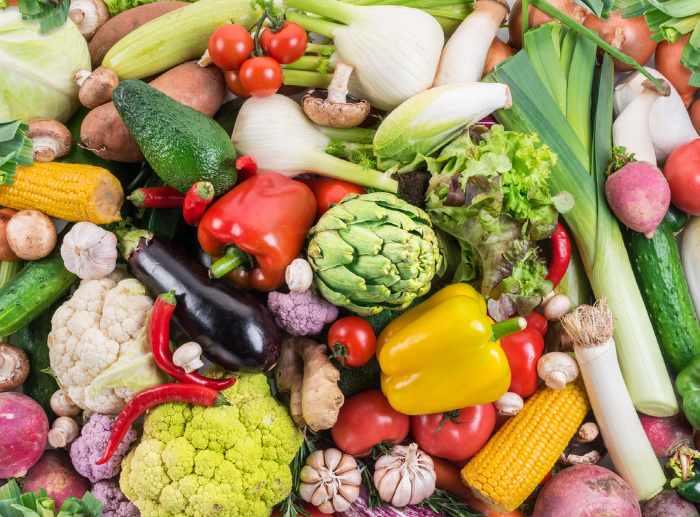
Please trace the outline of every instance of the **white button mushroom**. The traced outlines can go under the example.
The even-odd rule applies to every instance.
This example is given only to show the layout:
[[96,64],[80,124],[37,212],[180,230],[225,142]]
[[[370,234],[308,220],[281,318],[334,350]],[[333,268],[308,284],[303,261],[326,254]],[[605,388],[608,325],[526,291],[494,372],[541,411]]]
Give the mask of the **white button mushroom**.
[[571,310],[571,301],[566,295],[558,294],[549,299],[544,306],[543,313],[546,319],[550,321],[556,321],[565,316]]
[[521,411],[524,405],[524,401],[517,393],[507,392],[499,399],[494,402],[494,406],[499,416],[515,416]]
[[290,291],[300,293],[306,292],[310,288],[313,281],[313,272],[310,265],[306,260],[298,258],[292,261],[292,263],[285,269],[285,279]]
[[179,347],[173,354],[173,363],[177,366],[181,367],[188,373],[196,370],[202,367],[203,363],[200,358],[202,351],[201,346],[195,342],[188,342]]
[[552,352],[541,356],[537,364],[537,372],[539,376],[545,383],[549,387],[556,390],[564,390],[567,383],[574,381],[577,377],[579,373],[579,368],[577,362],[571,355],[561,352]]
[[79,430],[77,423],[71,418],[66,416],[62,416],[55,420],[51,429],[48,434],[48,441],[51,446],[55,448],[65,447],[68,444],[72,443],[77,438]]
[[50,402],[51,408],[56,415],[72,417],[76,416],[81,412],[81,408],[74,403],[63,391],[61,388],[52,395]]

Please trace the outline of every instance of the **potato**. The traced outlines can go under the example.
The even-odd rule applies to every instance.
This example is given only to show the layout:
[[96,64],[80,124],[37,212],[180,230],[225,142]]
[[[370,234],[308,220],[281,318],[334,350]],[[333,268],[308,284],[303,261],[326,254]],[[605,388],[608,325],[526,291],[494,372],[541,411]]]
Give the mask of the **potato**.
[[[203,68],[198,66],[195,60],[180,65],[159,76],[148,84],[170,97],[209,116],[213,116],[219,108],[223,99],[225,87],[223,72],[213,65]],[[140,162],[146,160],[133,137],[121,119],[113,103],[109,102],[90,111],[81,125],[81,139],[84,146],[103,159],[124,162]]]
[[104,57],[114,44],[128,34],[145,23],[189,4],[188,2],[174,1],[160,1],[142,5],[123,12],[107,21],[98,31],[90,42],[89,49],[93,70],[100,66]]

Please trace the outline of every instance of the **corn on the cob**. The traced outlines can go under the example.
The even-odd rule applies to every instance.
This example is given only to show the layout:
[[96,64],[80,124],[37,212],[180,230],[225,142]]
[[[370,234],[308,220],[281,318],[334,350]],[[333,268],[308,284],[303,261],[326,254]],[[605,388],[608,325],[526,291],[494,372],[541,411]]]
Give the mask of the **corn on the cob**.
[[119,180],[106,169],[90,165],[80,164],[67,164],[55,162],[45,163],[35,162],[33,166],[18,166],[13,184],[0,186],[0,204],[17,210],[32,209],[38,210],[52,217],[73,222],[86,221],[98,224],[104,224],[120,220],[120,209],[125,198]]
[[525,500],[555,463],[579,427],[591,407],[582,381],[580,377],[560,391],[552,389],[543,384],[538,389],[526,402],[522,410],[502,427],[464,468],[462,472],[463,481],[472,488],[473,493],[498,513],[505,514],[513,511]]

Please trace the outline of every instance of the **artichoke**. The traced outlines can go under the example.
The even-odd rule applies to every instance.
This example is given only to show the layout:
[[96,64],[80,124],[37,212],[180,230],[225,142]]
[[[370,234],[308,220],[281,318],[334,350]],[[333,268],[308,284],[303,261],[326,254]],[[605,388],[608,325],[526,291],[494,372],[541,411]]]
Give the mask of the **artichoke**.
[[377,314],[384,309],[395,310],[405,309],[416,297],[428,293],[432,279],[442,262],[436,236],[430,225],[429,216],[422,210],[389,193],[377,192],[368,194],[350,194],[324,214],[309,233],[308,260],[314,272],[314,282],[320,294],[334,305],[343,306],[362,317]]

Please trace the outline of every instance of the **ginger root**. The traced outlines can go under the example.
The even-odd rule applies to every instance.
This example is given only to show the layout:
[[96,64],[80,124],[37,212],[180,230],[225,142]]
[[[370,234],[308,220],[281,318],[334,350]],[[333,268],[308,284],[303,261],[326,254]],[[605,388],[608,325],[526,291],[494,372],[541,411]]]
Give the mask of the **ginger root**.
[[317,431],[331,428],[336,422],[340,408],[344,402],[344,397],[337,385],[340,376],[339,371],[330,363],[326,346],[304,336],[293,336],[285,334],[282,343],[282,350],[275,374],[277,388],[281,391],[290,394],[290,410],[295,424],[299,427],[309,426],[312,430]]

